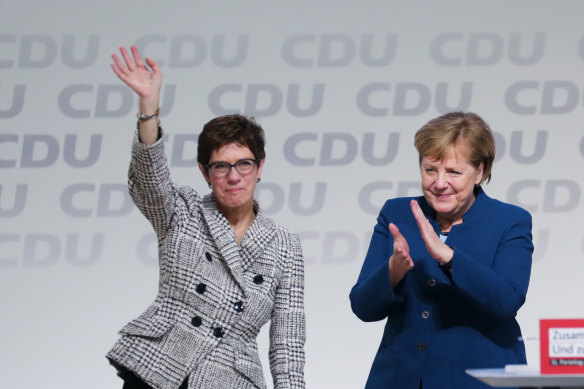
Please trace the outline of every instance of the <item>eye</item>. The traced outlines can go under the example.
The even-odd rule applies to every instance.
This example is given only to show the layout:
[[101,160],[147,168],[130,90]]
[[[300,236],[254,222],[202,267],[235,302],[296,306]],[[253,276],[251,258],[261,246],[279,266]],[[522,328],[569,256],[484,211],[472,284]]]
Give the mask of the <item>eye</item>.
[[236,167],[239,172],[243,174],[247,174],[251,172],[255,166],[255,161],[251,159],[242,159],[244,160],[240,160],[236,163]]
[[218,172],[222,172],[227,171],[230,167],[230,165],[228,163],[224,162],[218,162],[211,164],[212,171]]
[[253,167],[253,161],[248,159],[244,159],[237,162],[237,167],[243,169],[248,169],[252,167]]

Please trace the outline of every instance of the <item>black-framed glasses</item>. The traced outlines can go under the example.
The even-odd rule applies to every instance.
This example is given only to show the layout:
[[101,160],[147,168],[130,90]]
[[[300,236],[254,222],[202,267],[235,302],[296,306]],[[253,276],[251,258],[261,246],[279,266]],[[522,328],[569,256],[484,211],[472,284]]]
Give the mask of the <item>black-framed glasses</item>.
[[242,176],[250,174],[258,164],[257,160],[253,159],[241,159],[232,164],[222,161],[211,163],[206,166],[215,177],[223,177],[227,176],[231,172],[231,168],[235,168],[238,173]]

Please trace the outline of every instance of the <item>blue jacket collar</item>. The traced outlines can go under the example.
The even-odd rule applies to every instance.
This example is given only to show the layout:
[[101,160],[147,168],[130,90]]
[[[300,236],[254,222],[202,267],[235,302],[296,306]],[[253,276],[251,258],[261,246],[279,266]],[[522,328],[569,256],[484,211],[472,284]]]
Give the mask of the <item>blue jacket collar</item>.
[[[471,206],[463,216],[464,222],[472,221],[480,212],[489,198],[483,190],[480,185],[476,185],[474,189],[475,200]],[[418,199],[422,210],[429,219],[435,229],[439,228],[438,222],[436,220],[436,211],[429,205],[424,196],[420,196]]]

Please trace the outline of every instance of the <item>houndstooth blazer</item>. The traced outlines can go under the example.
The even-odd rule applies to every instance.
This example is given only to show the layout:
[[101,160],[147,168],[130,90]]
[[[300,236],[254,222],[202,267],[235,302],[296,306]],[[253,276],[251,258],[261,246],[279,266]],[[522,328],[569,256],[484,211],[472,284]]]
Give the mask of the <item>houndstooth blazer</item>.
[[152,224],[157,235],[159,250],[159,290],[154,302],[140,316],[120,329],[121,336],[106,356],[114,366],[129,369],[154,388],[178,388],[188,375],[189,388],[224,389],[267,388],[257,350],[256,337],[261,327],[271,319],[269,361],[275,388],[304,388],[304,360],[305,320],[303,298],[304,269],[302,251],[298,236],[279,226],[262,214],[256,202],[257,216],[239,245],[228,222],[217,208],[212,195],[200,196],[191,188],[174,186],[171,180],[162,139],[153,145],[145,145],[134,139],[129,174],[129,191],[136,205]]

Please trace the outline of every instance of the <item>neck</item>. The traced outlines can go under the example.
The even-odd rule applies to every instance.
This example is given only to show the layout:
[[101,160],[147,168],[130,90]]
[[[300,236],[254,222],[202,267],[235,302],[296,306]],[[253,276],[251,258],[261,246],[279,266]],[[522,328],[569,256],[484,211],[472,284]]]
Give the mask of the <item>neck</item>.
[[439,227],[441,232],[449,232],[451,229],[453,225],[459,224],[463,223],[463,222],[462,218],[454,221],[447,220],[439,217],[438,216],[437,220],[439,223]]
[[237,239],[238,243],[242,240],[246,232],[253,222],[255,218],[255,213],[253,207],[253,201],[251,204],[240,207],[233,209],[220,209],[234,231]]

